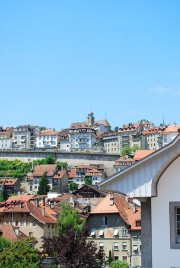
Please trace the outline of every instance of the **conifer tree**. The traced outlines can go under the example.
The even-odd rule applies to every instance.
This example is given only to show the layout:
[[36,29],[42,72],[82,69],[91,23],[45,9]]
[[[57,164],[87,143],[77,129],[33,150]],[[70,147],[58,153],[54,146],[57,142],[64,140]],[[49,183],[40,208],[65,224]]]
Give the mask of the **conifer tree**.
[[47,176],[47,172],[46,174],[45,172],[41,178],[39,185],[37,194],[41,195],[45,195],[49,192],[50,188]]

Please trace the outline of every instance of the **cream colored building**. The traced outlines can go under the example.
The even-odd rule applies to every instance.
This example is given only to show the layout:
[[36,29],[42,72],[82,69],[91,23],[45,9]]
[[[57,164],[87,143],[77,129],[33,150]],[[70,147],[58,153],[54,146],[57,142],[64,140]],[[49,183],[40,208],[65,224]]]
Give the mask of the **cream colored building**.
[[89,235],[88,240],[92,240],[96,243],[98,248],[104,251],[107,259],[110,253],[112,258],[122,260],[126,262],[130,265],[135,266],[141,265],[141,222],[140,207],[136,204],[131,201],[127,202],[125,195],[108,195],[91,211],[87,221],[87,225],[89,229]]

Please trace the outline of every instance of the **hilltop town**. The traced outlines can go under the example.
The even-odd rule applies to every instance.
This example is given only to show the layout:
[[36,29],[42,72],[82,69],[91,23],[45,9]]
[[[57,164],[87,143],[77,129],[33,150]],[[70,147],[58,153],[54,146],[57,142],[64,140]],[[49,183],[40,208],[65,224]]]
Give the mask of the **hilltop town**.
[[[36,126],[24,125],[16,127],[1,127],[0,138],[0,150],[9,154],[13,152],[41,152],[48,151],[47,155],[44,159],[22,162],[18,155],[15,160],[0,159],[0,236],[12,242],[31,239],[31,246],[42,252],[43,238],[52,238],[57,234],[58,220],[61,214],[60,204],[64,203],[77,210],[80,217],[84,219],[88,228],[87,241],[94,241],[99,249],[106,255],[106,264],[114,260],[121,260],[132,267],[141,267],[141,204],[138,199],[138,195],[131,196],[126,190],[136,184],[127,185],[127,181],[132,178],[129,176],[121,187],[105,187],[109,182],[113,184],[115,179],[121,178],[146,161],[171,144],[177,137],[180,132],[180,124],[155,126],[150,121],[142,120],[136,123],[129,123],[113,130],[107,120],[95,120],[94,113],[90,113],[85,122],[72,123],[69,129],[59,131]],[[86,164],[70,166],[68,162],[58,161],[53,153],[58,151],[70,154],[76,152],[86,154],[93,152],[102,155],[116,155],[117,159],[113,162],[113,171],[110,177],[107,173],[104,163],[96,163],[95,159]]]

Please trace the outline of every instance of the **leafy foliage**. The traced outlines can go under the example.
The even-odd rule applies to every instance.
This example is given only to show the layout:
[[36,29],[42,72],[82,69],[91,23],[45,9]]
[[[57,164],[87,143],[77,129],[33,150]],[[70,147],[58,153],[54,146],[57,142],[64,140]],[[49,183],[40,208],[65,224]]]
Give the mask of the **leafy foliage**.
[[6,248],[10,247],[11,243],[10,241],[2,237],[0,237],[0,252],[4,252],[2,251],[6,250]]
[[15,177],[20,179],[24,177],[28,172],[32,171],[32,163],[30,162],[23,162],[19,160],[15,159],[17,160],[12,161],[6,160],[0,160],[0,177]]
[[33,163],[35,165],[40,165],[51,164],[55,164],[56,160],[56,159],[52,154],[48,154],[45,158],[38,160],[34,160]]
[[140,149],[140,147],[136,145],[131,146],[133,147],[127,146],[122,149],[122,154],[121,152],[122,156],[127,155],[132,155],[135,151]]
[[84,180],[85,184],[88,185],[92,185],[92,178],[87,176],[86,176]]
[[25,268],[23,267],[30,268],[35,268],[37,267],[37,263],[39,259],[39,253],[36,249],[32,248],[28,242],[18,242],[20,241],[13,243],[3,250],[3,251],[0,255],[0,268]]
[[84,219],[81,219],[77,210],[78,209],[73,209],[71,206],[65,203],[61,203],[60,206],[61,208],[59,217],[57,221],[57,230],[58,234],[62,234],[67,232],[69,229],[73,230],[76,234],[80,234],[82,231],[85,223]]
[[110,267],[111,268],[128,268],[129,266],[127,263],[119,260],[115,260],[111,262]]
[[67,170],[68,166],[67,162],[61,162],[57,161],[56,163],[58,168],[58,170]]
[[68,185],[69,192],[70,191],[76,191],[78,189],[78,185],[74,182],[70,182]]
[[97,251],[97,247],[93,241],[86,241],[86,232],[84,229],[82,233],[78,234],[72,229],[68,229],[65,233],[60,233],[57,237],[49,238],[44,239],[43,249],[45,253],[46,253],[51,257],[53,257],[55,263],[60,265],[64,268],[78,268],[82,267],[91,268],[101,268],[104,262],[104,255],[102,251]]
[[37,194],[41,195],[45,195],[49,192],[50,188],[47,176],[47,172],[46,174],[45,172],[41,178],[40,182],[39,183],[38,190]]

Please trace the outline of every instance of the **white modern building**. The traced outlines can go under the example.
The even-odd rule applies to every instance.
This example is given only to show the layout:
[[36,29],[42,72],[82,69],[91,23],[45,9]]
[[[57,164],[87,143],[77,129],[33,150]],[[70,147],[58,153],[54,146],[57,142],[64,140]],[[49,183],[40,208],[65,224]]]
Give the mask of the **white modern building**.
[[38,148],[59,148],[59,133],[56,131],[52,129],[48,129],[41,131],[36,135],[35,140],[35,147]]
[[137,198],[141,201],[142,221],[142,268],[180,268],[180,190],[180,180],[179,176],[180,172],[180,135],[178,135],[172,142],[141,160],[128,168],[110,177],[99,184],[100,188],[106,190],[123,192],[129,197]]

